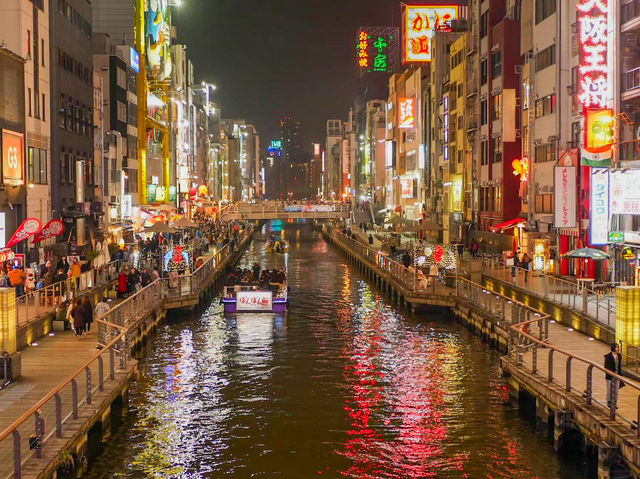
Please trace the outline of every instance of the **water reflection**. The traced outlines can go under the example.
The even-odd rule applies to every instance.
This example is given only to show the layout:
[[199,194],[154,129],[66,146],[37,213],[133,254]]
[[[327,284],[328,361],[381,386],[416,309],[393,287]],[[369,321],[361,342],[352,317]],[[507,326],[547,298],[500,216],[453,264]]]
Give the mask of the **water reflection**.
[[292,289],[290,310],[283,315],[241,314],[225,317],[216,301],[199,318],[183,319],[163,327],[154,339],[148,356],[141,361],[138,390],[133,396],[129,427],[113,440],[101,462],[91,469],[88,477],[159,477],[212,478],[225,477],[340,478],[583,478],[579,469],[560,464],[550,444],[505,403],[507,398],[495,353],[448,318],[427,317],[411,318],[394,308],[336,252],[306,226],[288,223],[283,230],[291,244],[291,255],[265,254],[263,242],[255,240],[241,264],[245,268],[257,261],[270,268],[282,268],[287,261]]

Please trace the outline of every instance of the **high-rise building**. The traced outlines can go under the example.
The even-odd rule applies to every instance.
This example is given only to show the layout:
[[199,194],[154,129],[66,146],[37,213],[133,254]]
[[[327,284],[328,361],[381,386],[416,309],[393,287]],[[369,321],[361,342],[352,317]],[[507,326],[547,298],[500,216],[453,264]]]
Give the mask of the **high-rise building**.
[[285,165],[299,163],[303,161],[302,154],[302,145],[301,140],[302,130],[302,126],[301,122],[294,119],[290,116],[286,116],[280,121],[281,130],[280,128],[282,145],[282,158]]
[[47,100],[49,111],[53,113],[51,151],[51,182],[57,186],[51,190],[53,217],[62,217],[71,230],[71,237],[79,246],[87,243],[89,230],[93,230],[103,207],[101,200],[95,196],[95,187],[93,131],[93,61],[91,48],[92,32],[91,24],[92,16],[91,4],[84,0],[66,0],[56,2],[49,11],[50,31],[50,58],[55,60],[51,62],[51,96]]

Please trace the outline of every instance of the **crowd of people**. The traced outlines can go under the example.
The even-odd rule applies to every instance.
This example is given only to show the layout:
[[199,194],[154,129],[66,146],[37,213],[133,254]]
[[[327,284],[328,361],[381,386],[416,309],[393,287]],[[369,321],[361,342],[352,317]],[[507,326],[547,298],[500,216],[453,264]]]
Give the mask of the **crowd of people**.
[[234,286],[238,285],[249,286],[258,286],[263,289],[269,289],[273,285],[282,285],[286,283],[286,274],[284,270],[271,269],[262,269],[259,263],[255,263],[251,268],[236,268],[229,274],[225,286]]

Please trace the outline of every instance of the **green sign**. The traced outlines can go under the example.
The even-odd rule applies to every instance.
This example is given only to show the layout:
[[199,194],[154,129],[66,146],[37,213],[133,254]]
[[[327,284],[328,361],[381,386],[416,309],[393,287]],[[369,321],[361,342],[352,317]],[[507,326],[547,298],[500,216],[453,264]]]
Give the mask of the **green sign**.
[[148,186],[147,184],[147,203],[151,203],[156,201],[156,195],[157,185],[153,184],[149,184]]
[[609,232],[609,243],[623,243],[624,241],[624,233],[622,232]]
[[175,186],[170,186],[169,189],[169,200],[170,202],[174,202],[176,201],[177,193],[177,187]]

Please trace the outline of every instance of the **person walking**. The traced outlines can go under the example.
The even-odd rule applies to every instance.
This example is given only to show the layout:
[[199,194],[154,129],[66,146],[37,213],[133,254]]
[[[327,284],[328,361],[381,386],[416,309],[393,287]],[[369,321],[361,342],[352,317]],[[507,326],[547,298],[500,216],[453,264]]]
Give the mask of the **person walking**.
[[93,321],[94,317],[94,313],[92,304],[87,295],[85,295],[82,299],[83,316],[85,324],[85,329],[87,333],[90,332],[91,325]]
[[132,267],[128,276],[127,285],[127,291],[129,294],[133,294],[137,292],[137,289],[139,285],[140,281],[139,275],[135,268]]
[[21,297],[24,293],[24,287],[25,275],[23,271],[18,266],[14,266],[8,274],[11,285],[15,288],[16,293],[16,297]]
[[464,245],[460,239],[456,245],[456,247],[459,259],[463,259],[464,249]]
[[[612,343],[610,347],[610,352],[604,356],[604,365],[605,369],[618,375],[622,375],[621,365],[622,363],[622,356],[619,352],[619,345],[616,343]],[[615,394],[613,394],[613,383],[614,377],[607,373],[605,377],[606,381],[606,393],[607,403],[609,407],[614,406],[617,399],[617,393],[620,388],[624,387],[624,382],[620,381],[618,385]]]
[[370,245],[374,246],[373,245],[374,243],[374,239],[371,233],[370,233],[368,237],[369,246]]
[[408,268],[410,267],[412,262],[411,255],[406,251],[405,251],[402,256],[402,264],[406,267],[404,268]]
[[99,302],[96,304],[94,312],[96,318],[100,318],[104,316],[110,309],[110,307],[107,301],[107,297],[106,296],[101,298]]
[[477,258],[479,249],[479,245],[477,241],[474,240],[473,245],[472,243],[471,251],[473,258]]
[[531,259],[530,258],[527,253],[525,253],[522,258],[522,267],[524,270],[524,281],[527,282],[528,280],[528,272],[530,268]]
[[63,255],[57,263],[56,268],[58,271],[61,270],[66,274],[68,273],[70,266],[66,255]]
[[80,284],[80,278],[82,271],[81,264],[76,258],[71,266],[71,276],[74,280],[76,289],[79,288]]
[[82,306],[80,299],[76,299],[73,308],[71,312],[71,316],[73,320],[73,327],[76,335],[79,341],[81,336],[84,331],[85,325],[84,309]]

